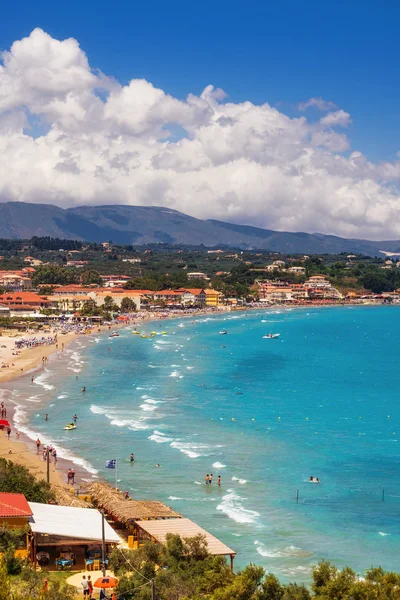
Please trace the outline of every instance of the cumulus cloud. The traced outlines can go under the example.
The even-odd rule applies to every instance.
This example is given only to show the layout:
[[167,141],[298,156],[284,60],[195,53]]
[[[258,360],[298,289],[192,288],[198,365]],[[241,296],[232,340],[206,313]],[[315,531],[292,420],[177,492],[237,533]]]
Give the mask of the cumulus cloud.
[[400,160],[379,164],[373,163],[356,150],[348,153],[351,143],[343,131],[351,122],[350,115],[323,98],[312,98],[302,104],[302,110],[312,107],[328,113],[318,121],[309,121],[304,115],[293,119],[268,104],[256,105],[251,102],[233,103],[223,90],[209,84],[199,96],[190,93],[186,99],[175,98],[143,79],[133,79],[125,86],[90,66],[86,55],[75,39],[56,40],[40,29],[35,29],[28,37],[15,42],[2,56],[0,69],[0,200],[53,203],[62,206],[110,203],[167,206],[200,218],[216,218],[284,230],[303,230],[373,238],[400,236],[400,195],[395,185],[400,178]]

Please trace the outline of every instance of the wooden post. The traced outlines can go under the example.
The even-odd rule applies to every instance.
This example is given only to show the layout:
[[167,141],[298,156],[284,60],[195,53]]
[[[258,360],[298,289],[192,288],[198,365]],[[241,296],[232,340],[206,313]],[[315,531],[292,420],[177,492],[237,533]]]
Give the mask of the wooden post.
[[103,508],[101,512],[102,516],[102,565],[103,577],[106,577],[106,566],[105,559],[106,561],[105,550],[105,526],[104,521],[105,517],[104,514],[104,510]]
[[47,468],[47,482],[49,485],[50,481],[50,456],[49,447],[47,446],[46,450]]
[[296,497],[296,503],[298,503],[299,497],[299,491],[297,488]]
[[233,565],[234,555],[231,554],[230,557],[230,568],[232,574],[233,572]]

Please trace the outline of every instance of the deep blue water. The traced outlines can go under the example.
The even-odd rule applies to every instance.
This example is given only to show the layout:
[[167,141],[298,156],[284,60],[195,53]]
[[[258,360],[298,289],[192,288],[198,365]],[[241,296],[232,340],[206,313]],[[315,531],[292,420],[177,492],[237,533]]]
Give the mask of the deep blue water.
[[[32,387],[26,379],[14,383],[14,400],[21,405],[16,418],[33,438],[38,431],[43,439],[52,439],[57,447],[82,458],[101,476],[113,481],[115,473],[104,468],[105,459],[117,458],[119,486],[135,497],[161,500],[221,538],[226,544],[237,551],[236,567],[252,560],[274,572],[283,580],[308,581],[311,566],[322,558],[334,561],[340,567],[349,564],[360,571],[374,564],[398,570],[400,555],[399,383],[400,311],[395,307],[364,307],[291,310],[268,310],[215,317],[148,323],[140,327],[142,332],[158,331],[157,337],[148,340],[132,334],[132,327],[122,331],[119,338],[83,338],[54,359]],[[76,411],[79,417],[78,430],[65,433],[62,429]],[[213,486],[204,486],[205,473],[214,473]],[[280,332],[280,339],[269,340],[262,337],[267,332]],[[320,477],[320,485],[308,483],[310,475]],[[135,453],[135,465],[129,464],[129,452]],[[216,486],[217,474],[222,475],[222,488]],[[49,421],[45,424],[43,414],[49,412]],[[218,335],[226,327],[228,335]]]

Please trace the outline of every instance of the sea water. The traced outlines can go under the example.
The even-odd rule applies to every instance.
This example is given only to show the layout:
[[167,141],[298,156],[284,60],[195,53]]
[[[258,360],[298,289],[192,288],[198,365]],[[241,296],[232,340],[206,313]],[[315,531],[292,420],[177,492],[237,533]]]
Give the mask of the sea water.
[[[341,567],[348,564],[360,572],[374,564],[397,570],[400,558],[400,471],[399,450],[400,428],[399,388],[400,308],[379,306],[287,310],[271,309],[139,324],[140,333],[158,332],[152,339],[132,334],[132,326],[120,331],[120,337],[82,337],[51,360],[32,385],[27,377],[9,385],[18,408],[15,419],[26,434],[55,444],[60,454],[88,468],[88,476],[105,478],[137,499],[158,499],[199,524],[236,551],[236,569],[253,560],[286,581],[310,581],[312,566],[323,557]],[[68,432],[62,429],[78,414],[77,430]],[[107,459],[117,459],[117,471],[105,469]],[[205,474],[214,473],[212,486],[204,485]],[[262,338],[266,333],[280,333],[277,339]],[[309,483],[310,476],[319,478],[320,484]],[[217,475],[221,475],[221,487],[217,486]],[[128,461],[132,451],[136,462]]]

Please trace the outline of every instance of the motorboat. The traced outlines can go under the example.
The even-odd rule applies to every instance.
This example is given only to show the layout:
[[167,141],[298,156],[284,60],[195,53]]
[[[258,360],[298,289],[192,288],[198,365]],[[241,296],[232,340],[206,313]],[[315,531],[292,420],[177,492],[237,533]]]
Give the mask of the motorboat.
[[163,330],[162,335],[167,335],[167,333],[168,332],[164,331]]
[[136,330],[135,330],[131,332],[133,333],[131,334],[136,335],[140,335],[140,332]]
[[73,423],[71,423],[69,424],[63,428],[65,430],[70,431],[68,430],[73,430],[77,428],[75,424]]
[[110,334],[109,337],[109,338],[118,337],[119,337],[119,333],[118,332],[114,332]]
[[220,335],[224,335],[228,334],[227,330],[223,330],[219,332]]
[[280,337],[280,334],[278,333],[272,334],[274,333],[270,333],[263,336],[263,339],[275,339]]

